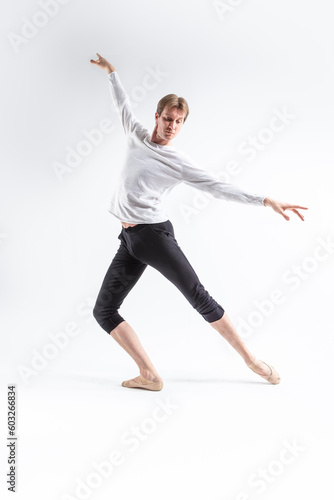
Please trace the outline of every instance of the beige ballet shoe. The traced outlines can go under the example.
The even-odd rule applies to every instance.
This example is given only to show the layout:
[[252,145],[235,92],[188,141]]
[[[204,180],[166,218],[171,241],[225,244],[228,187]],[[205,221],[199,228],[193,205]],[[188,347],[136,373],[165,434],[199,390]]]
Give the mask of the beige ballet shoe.
[[122,386],[124,387],[133,388],[137,388],[155,391],[160,391],[163,387],[163,383],[162,381],[154,382],[145,378],[140,375],[134,379],[127,380],[122,382]]
[[270,383],[275,385],[280,383],[280,376],[277,371],[273,366],[269,365],[261,360],[258,361],[261,361],[269,367],[271,371],[270,375],[266,376],[267,375],[260,375],[254,368],[256,365],[257,359],[256,359],[251,363],[246,365],[250,368],[250,369],[256,373],[261,376]]

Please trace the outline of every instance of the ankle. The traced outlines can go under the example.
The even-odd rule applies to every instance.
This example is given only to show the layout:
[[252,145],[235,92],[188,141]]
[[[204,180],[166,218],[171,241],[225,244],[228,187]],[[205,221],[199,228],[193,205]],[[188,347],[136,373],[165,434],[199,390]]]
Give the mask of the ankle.
[[155,381],[159,381],[163,380],[161,378],[156,371],[150,370],[147,368],[141,368],[140,371],[141,376],[149,380]]
[[246,358],[244,358],[245,363],[248,365],[249,365],[253,364],[257,362],[257,358],[254,356],[252,355]]

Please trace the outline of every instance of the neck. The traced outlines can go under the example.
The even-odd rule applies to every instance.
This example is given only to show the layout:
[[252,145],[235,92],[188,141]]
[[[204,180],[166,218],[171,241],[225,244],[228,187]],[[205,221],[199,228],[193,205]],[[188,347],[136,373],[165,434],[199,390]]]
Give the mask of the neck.
[[151,142],[152,142],[162,145],[172,146],[172,142],[168,140],[164,139],[157,135],[156,131],[153,131],[152,135],[151,136]]

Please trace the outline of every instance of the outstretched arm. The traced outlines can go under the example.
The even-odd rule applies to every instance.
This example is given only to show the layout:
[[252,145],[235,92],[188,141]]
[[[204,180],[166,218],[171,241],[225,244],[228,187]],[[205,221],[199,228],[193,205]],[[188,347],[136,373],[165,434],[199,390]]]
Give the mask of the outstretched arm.
[[249,192],[233,184],[222,181],[217,175],[203,169],[189,157],[189,156],[182,152],[182,163],[181,180],[185,183],[195,188],[209,193],[216,198],[242,203],[263,206],[265,198],[265,195]]
[[300,213],[297,209],[301,209],[306,210],[309,208],[300,206],[274,200],[270,198],[266,197],[263,203],[265,206],[269,206],[275,211],[283,216],[286,220],[290,220],[290,217],[283,212],[286,210],[290,210],[300,217],[301,220],[304,221],[304,215]]
[[202,169],[187,155],[183,154],[182,171],[182,181],[196,188],[208,192],[214,196],[214,197],[248,204],[270,206],[275,211],[283,216],[286,220],[290,220],[289,216],[284,213],[285,210],[292,210],[304,222],[304,216],[296,209],[302,209],[306,210],[309,208],[278,201],[260,194],[248,192],[233,184],[223,182],[214,174]]

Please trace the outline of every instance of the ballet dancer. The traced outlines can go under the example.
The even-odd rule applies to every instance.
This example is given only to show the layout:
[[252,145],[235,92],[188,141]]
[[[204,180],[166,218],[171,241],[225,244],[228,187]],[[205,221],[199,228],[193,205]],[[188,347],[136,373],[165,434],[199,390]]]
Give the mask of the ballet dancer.
[[177,150],[172,142],[180,132],[189,114],[187,100],[174,94],[168,94],[159,101],[155,114],[155,126],[152,134],[134,116],[128,96],[122,85],[119,75],[114,66],[97,53],[98,59],[89,61],[102,69],[106,70],[112,99],[126,135],[127,153],[117,184],[114,188],[109,210],[121,223],[120,245],[106,273],[93,310],[93,316],[102,328],[133,358],[139,369],[140,375],[132,379],[122,382],[123,387],[160,391],[163,387],[163,381],[140,342],[138,336],[130,325],[119,313],[119,309],[125,298],[148,266],[152,266],[176,286],[196,311],[235,349],[250,369],[272,384],[280,383],[280,376],[274,367],[259,359],[250,351],[238,334],[222,306],[204,288],[190,263],[181,249],[175,237],[173,225],[161,206],[161,198],[180,182],[205,191],[217,198],[259,206],[270,207],[288,221],[289,217],[285,212],[289,209],[304,222],[304,216],[298,211],[308,209],[298,205],[278,201],[262,195],[247,192],[234,185],[223,182],[215,175],[202,169],[184,153]]

